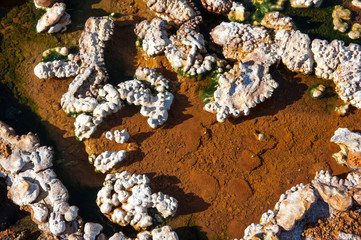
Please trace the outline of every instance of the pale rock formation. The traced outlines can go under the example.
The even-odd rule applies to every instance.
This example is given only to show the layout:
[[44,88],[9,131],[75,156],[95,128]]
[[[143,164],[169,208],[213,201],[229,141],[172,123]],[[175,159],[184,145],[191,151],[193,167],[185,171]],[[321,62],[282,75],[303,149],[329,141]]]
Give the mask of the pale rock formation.
[[105,136],[108,140],[115,141],[115,142],[123,144],[128,141],[129,137],[130,137],[128,133],[123,129],[122,131],[116,130],[115,130],[113,134],[111,131],[107,131],[105,134]]
[[291,17],[282,15],[280,12],[276,11],[277,12],[271,12],[266,14],[262,20],[261,23],[261,25],[265,26],[267,28],[274,29],[276,32],[284,29],[287,30],[291,30],[296,29],[296,27]]
[[352,132],[346,128],[340,128],[335,131],[335,135],[331,138],[331,142],[333,142],[339,145],[340,149],[341,150],[337,153],[333,154],[333,156],[339,164],[346,165],[348,165],[347,159],[350,152],[356,153],[361,152],[361,135],[360,133]]
[[340,5],[336,5],[334,9],[332,15],[334,27],[334,31],[335,30],[342,32],[346,32],[346,31],[348,28],[348,23],[345,21],[349,21],[351,17],[351,11],[348,9],[347,9]]
[[123,161],[126,157],[126,151],[122,150],[117,152],[112,152],[106,151],[97,156],[93,163],[96,171],[104,173],[108,172],[108,171],[113,169],[117,164]]
[[[226,58],[235,60],[240,61],[248,61],[252,60],[262,64],[266,62],[268,66],[275,63],[278,59],[276,55],[277,46],[273,42],[270,36],[264,28],[251,26],[253,25],[232,22],[223,22],[212,30],[210,34],[212,39],[214,43],[223,47],[223,54]],[[253,57],[247,56],[253,54],[254,52],[256,57],[252,56]]]
[[208,11],[218,13],[218,14],[227,13],[231,10],[233,0],[201,0],[203,7],[207,9]]
[[297,186],[287,191],[285,195],[282,196],[283,200],[280,202],[277,214],[277,216],[275,217],[277,224],[287,231],[291,230],[294,226],[295,222],[303,218],[307,212],[310,208],[312,204],[316,202],[317,198],[311,186],[307,185],[306,186],[302,185],[297,185]]
[[220,122],[224,122],[227,117],[230,116],[237,118],[242,114],[247,115],[249,114],[249,110],[257,104],[264,101],[267,98],[271,97],[274,89],[278,87],[278,83],[273,80],[267,67],[252,62],[244,63],[239,62],[228,72],[218,75],[219,85],[214,93],[214,99],[205,105],[204,109],[209,112],[217,114],[217,120]]
[[[316,222],[318,218],[325,217],[332,217],[335,211],[345,211],[353,205],[352,198],[356,201],[361,195],[361,174],[356,172],[352,172],[344,179],[333,176],[328,172],[321,170],[316,176],[312,183],[307,185],[301,184],[293,187],[284,194],[281,195],[273,210],[269,210],[262,215],[260,224],[253,223],[246,228],[243,240],[250,240],[259,239],[260,235],[264,239],[301,239],[301,234],[305,226],[309,223]],[[326,206],[324,202],[328,203]]]
[[199,15],[199,13],[192,2],[193,1],[187,0],[144,0],[149,8],[157,14],[161,18],[167,21],[172,22],[172,21],[177,25],[181,25],[186,22],[194,18]]
[[176,233],[172,230],[170,226],[162,226],[164,227],[157,228],[152,230],[151,232],[147,231],[140,232],[135,239],[126,237],[122,232],[116,233],[111,237],[110,236],[109,240],[177,240],[179,239]]
[[354,39],[359,39],[361,36],[361,24],[357,23],[354,23],[352,26],[351,30],[348,34],[349,38]]
[[321,171],[322,172],[317,173],[315,178],[312,182],[313,186],[315,187],[320,195],[324,201],[330,205],[330,207],[338,211],[347,211],[352,205],[352,197],[349,193],[347,188],[344,184],[343,185],[344,181],[340,181],[336,176],[332,176],[329,172],[325,172]]
[[84,30],[79,41],[79,48],[81,61],[81,65],[79,73],[70,85],[67,92],[62,96],[61,103],[63,110],[68,114],[81,114],[76,117],[75,126],[75,133],[79,140],[90,137],[95,132],[96,128],[103,120],[107,116],[120,110],[123,106],[116,89],[111,85],[107,84],[102,87],[106,82],[108,78],[107,73],[105,68],[104,53],[105,42],[110,40],[110,38],[113,33],[114,23],[112,19],[108,17],[101,17],[97,18],[93,17],[87,20]]
[[307,8],[313,5],[316,7],[320,7],[321,3],[322,5],[323,0],[290,0],[291,4],[292,7],[295,8]]
[[61,0],[34,0],[34,1],[36,8],[39,8],[44,9],[48,8],[53,4],[56,2],[58,2]]
[[206,53],[204,38],[202,34],[190,28],[180,28],[177,32],[177,34],[170,37],[171,44],[166,47],[165,54],[172,67],[179,72],[182,72],[182,74],[187,75],[194,76],[202,74],[212,70],[212,66],[216,61],[216,57],[208,55]]
[[[173,101],[173,97],[172,93],[168,92],[168,81],[160,74],[156,73],[154,69],[140,67],[136,70],[135,77],[136,79],[128,81],[123,82],[118,85],[118,89],[120,96],[121,100],[126,100],[128,104],[140,105],[142,106],[140,112],[143,116],[148,117],[147,123],[153,128],[161,125],[165,123],[168,118],[168,111]],[[150,88],[147,88],[140,80],[146,81],[157,91],[157,95],[153,96]]]
[[44,147],[40,147],[39,140],[34,134],[30,133],[28,135],[16,136],[13,129],[0,122],[0,142],[10,149],[9,156],[4,156],[0,154],[0,170],[7,178],[6,182],[8,186],[8,196],[16,204],[31,212],[32,218],[38,225],[41,230],[49,234],[66,239],[73,237],[79,236],[80,219],[77,214],[77,207],[68,205],[68,192],[64,186],[56,176],[52,168],[52,154],[51,149]]
[[142,48],[146,53],[146,54],[150,56],[157,55],[163,53],[166,47],[170,42],[167,31],[167,25],[166,21],[164,21],[158,18],[154,18],[151,22],[145,20],[137,24],[135,28],[135,33],[142,41]]
[[247,13],[245,8],[242,3],[232,1],[232,6],[227,16],[231,21],[245,21],[247,17]]
[[313,72],[313,67],[314,63],[313,54],[311,50],[311,41],[308,35],[304,34],[299,31],[293,31],[282,30],[277,33],[275,38],[278,43],[279,47],[279,54],[282,58],[282,62],[286,65],[286,67],[292,71],[306,73],[304,74],[309,74]]
[[361,236],[356,236],[358,235],[343,233],[345,232],[340,232],[338,236],[338,240],[361,240]]
[[333,73],[334,78],[334,82],[336,85],[336,91],[340,97],[345,103],[349,103],[357,108],[361,108],[361,86],[360,88],[361,78],[360,74],[361,72],[361,64],[358,62],[347,62],[344,64],[340,64],[336,71]]
[[352,3],[354,6],[361,8],[361,1],[359,0],[353,0]]
[[52,33],[66,30],[66,26],[71,23],[70,19],[70,15],[65,12],[66,8],[66,4],[64,3],[56,3],[49,8],[46,8],[46,12],[39,20],[36,27],[37,32],[41,32],[45,31],[49,29],[48,33]]
[[334,72],[342,62],[345,66],[348,63],[359,62],[361,59],[361,46],[357,44],[351,44],[346,47],[344,42],[339,40],[334,40],[329,43],[325,40],[314,39],[311,45],[311,49],[314,55],[314,59],[317,65],[316,64],[315,72],[316,76],[332,80],[334,77]]
[[85,224],[84,229],[84,236],[83,236],[85,240],[94,240],[98,239],[97,237],[103,229],[102,225],[101,225],[97,223],[89,223],[89,222]]
[[[97,199],[97,204],[99,207],[101,212],[113,222],[123,226],[130,225],[137,229],[146,228],[153,225],[153,221],[158,221],[159,217],[167,218],[175,214],[178,205],[177,200],[162,193],[157,193],[151,194],[151,190],[149,186],[149,179],[144,175],[132,174],[126,171],[120,173],[110,174],[107,175],[102,189],[98,192]],[[153,216],[149,215],[148,210],[150,208],[155,208],[158,212]]]
[[40,62],[34,69],[34,74],[40,79],[47,79],[52,77],[61,78],[66,78],[73,77],[77,75],[79,70],[79,65],[75,62],[71,61],[67,61],[55,60],[56,61],[44,62]]

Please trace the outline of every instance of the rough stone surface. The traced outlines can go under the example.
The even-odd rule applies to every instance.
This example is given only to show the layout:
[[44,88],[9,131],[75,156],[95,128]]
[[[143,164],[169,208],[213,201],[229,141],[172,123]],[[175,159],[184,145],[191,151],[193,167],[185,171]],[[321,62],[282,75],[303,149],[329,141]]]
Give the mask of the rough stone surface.
[[258,64],[249,62],[251,63],[240,63],[235,65],[231,71],[218,75],[219,85],[214,93],[214,98],[208,103],[204,107],[206,111],[217,114],[217,120],[220,122],[224,122],[227,117],[230,116],[237,118],[242,114],[244,115],[248,115],[250,109],[271,96],[274,90],[279,85],[272,78],[268,71],[268,68]]
[[232,6],[232,0],[201,0],[203,7],[207,9],[208,11],[218,13],[218,14],[225,13],[229,12]]
[[[65,3],[56,3],[50,8],[46,9],[46,12],[39,20],[36,27],[37,32],[42,32],[46,30],[60,21],[65,13],[66,7]],[[63,25],[66,23],[70,22],[63,19],[62,22],[65,23],[61,25],[65,26]],[[58,26],[57,29],[62,30],[63,27],[59,28]],[[53,28],[52,32],[55,32]]]
[[274,29],[276,32],[280,30],[291,30],[296,29],[296,27],[291,17],[285,16],[283,15],[279,12],[270,12],[265,15],[260,24],[268,28]]
[[321,3],[322,5],[323,0],[290,0],[291,4],[292,7],[297,8],[307,8],[313,5],[316,7],[320,7]]
[[282,58],[282,62],[292,71],[306,73],[304,74],[309,74],[313,72],[313,67],[314,63],[313,54],[311,50],[311,41],[308,35],[304,34],[299,31],[294,31],[280,30],[276,35],[276,39],[280,47],[279,54]]

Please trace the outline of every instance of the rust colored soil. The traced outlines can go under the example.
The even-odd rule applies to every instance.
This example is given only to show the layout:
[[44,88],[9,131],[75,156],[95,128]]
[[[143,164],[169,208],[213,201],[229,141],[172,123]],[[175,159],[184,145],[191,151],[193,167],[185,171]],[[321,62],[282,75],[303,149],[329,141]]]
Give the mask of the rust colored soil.
[[[309,183],[314,177],[316,171],[323,169],[332,171],[334,175],[344,174],[349,170],[337,164],[331,155],[339,150],[337,145],[329,142],[337,127],[346,127],[353,131],[360,130],[361,111],[353,109],[350,114],[344,117],[337,116],[333,111],[334,107],[343,103],[331,94],[322,99],[316,101],[308,96],[307,89],[316,83],[331,84],[316,78],[293,73],[281,66],[272,75],[280,85],[272,97],[252,110],[249,116],[228,120],[224,123],[217,123],[215,115],[204,112],[197,81],[178,77],[173,73],[164,57],[146,59],[135,48],[134,24],[139,20],[150,16],[141,0],[111,1],[97,1],[96,8],[103,8],[107,11],[115,11],[121,15],[116,21],[115,34],[106,51],[106,60],[111,82],[129,79],[137,65],[159,68],[172,82],[175,99],[169,112],[169,119],[160,129],[150,129],[144,116],[140,116],[138,107],[128,106],[105,120],[91,139],[80,142],[75,141],[73,129],[74,120],[66,116],[60,106],[60,100],[72,79],[60,80],[39,80],[32,72],[44,49],[33,47],[31,53],[26,59],[26,71],[29,76],[25,79],[26,93],[38,105],[38,112],[49,131],[51,138],[55,140],[61,158],[65,159],[62,166],[66,171],[65,177],[82,185],[100,187],[105,176],[94,172],[93,168],[88,162],[88,155],[101,153],[106,150],[113,151],[123,149],[131,150],[128,160],[118,169],[149,176],[154,191],[161,191],[174,197],[179,201],[179,208],[176,216],[170,223],[171,227],[181,229],[185,226],[195,225],[200,232],[197,238],[203,239],[207,238],[212,239],[219,237],[242,238],[245,227],[254,222],[259,222],[262,213],[273,207],[283,192],[297,183]],[[131,137],[128,144],[117,144],[105,139],[104,131],[126,129]],[[256,132],[264,133],[266,137],[265,141],[259,141],[255,136]],[[181,235],[179,239],[196,239]],[[29,46],[36,45],[29,40]]]
[[326,240],[339,239],[338,236],[340,232],[342,232],[359,236],[361,235],[361,217],[360,210],[349,210],[351,211],[337,213],[336,216],[318,220],[317,224],[312,224],[306,227],[302,234],[303,234],[303,237],[308,237],[311,239],[322,239]]

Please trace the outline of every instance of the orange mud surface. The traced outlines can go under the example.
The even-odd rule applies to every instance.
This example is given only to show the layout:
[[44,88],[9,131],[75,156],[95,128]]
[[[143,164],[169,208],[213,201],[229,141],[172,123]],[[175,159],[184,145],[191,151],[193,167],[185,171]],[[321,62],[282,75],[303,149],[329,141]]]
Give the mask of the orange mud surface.
[[[258,223],[262,213],[273,207],[282,193],[297,183],[308,183],[314,178],[315,172],[322,169],[331,171],[336,175],[346,174],[348,169],[337,164],[331,155],[340,150],[336,144],[330,143],[330,139],[337,128],[346,127],[352,131],[360,129],[361,111],[354,109],[345,117],[337,116],[333,109],[344,102],[331,95],[319,100],[311,99],[306,92],[308,88],[317,83],[332,84],[315,77],[292,73],[282,66],[272,74],[280,85],[272,97],[251,110],[249,116],[228,120],[224,123],[217,123],[215,115],[204,111],[199,89],[199,81],[179,77],[172,71],[164,56],[146,59],[135,47],[134,25],[141,19],[151,16],[141,1],[114,1],[106,0],[96,3],[98,7],[110,12],[116,8],[120,16],[116,21],[115,34],[106,51],[106,59],[111,83],[131,78],[116,79],[112,78],[121,72],[125,75],[132,76],[137,65],[159,68],[172,81],[174,98],[167,123],[155,130],[149,127],[146,120],[139,112],[139,107],[127,106],[117,113],[105,119],[91,139],[80,142],[75,141],[73,129],[74,119],[66,116],[60,105],[61,96],[65,93],[72,79],[60,80],[39,80],[33,73],[33,69],[40,59],[42,50],[34,50],[28,58],[28,77],[24,80],[28,95],[37,104],[38,112],[55,142],[68,177],[81,185],[101,187],[105,175],[94,172],[94,168],[88,162],[88,155],[105,151],[128,150],[129,157],[117,170],[126,170],[134,173],[145,174],[150,178],[153,191],[161,191],[177,199],[180,204],[176,216],[168,223],[180,233],[180,239],[191,239],[242,238],[245,227],[254,222]],[[128,144],[118,144],[105,139],[104,131],[126,129],[131,136]],[[181,236],[182,230],[185,226],[197,228],[199,232],[196,237]],[[267,138],[263,141],[257,140],[256,133],[264,133]]]

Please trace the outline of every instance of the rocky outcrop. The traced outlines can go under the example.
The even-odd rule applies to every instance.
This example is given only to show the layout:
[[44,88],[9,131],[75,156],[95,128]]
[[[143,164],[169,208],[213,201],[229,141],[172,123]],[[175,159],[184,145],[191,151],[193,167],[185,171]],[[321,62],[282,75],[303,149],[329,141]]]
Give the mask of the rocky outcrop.
[[126,151],[122,150],[120,151],[112,152],[106,151],[102,153],[99,156],[98,155],[94,161],[90,158],[90,163],[94,165],[95,169],[95,171],[103,173],[105,173],[111,170],[117,165],[125,159],[127,155],[126,156]]
[[207,9],[208,11],[220,14],[224,13],[228,13],[231,9],[233,0],[201,0],[203,7]]
[[347,9],[340,5],[336,5],[334,9],[332,13],[332,14],[334,29],[335,30],[342,32],[346,32],[348,28],[348,24],[347,21],[349,21],[351,17],[351,11],[348,9]]
[[338,153],[333,154],[333,156],[339,164],[346,165],[352,169],[356,170],[361,168],[361,133],[352,132],[346,128],[340,128],[335,131],[335,135],[331,138],[331,142],[333,142],[339,145],[340,149]]
[[35,1],[36,6],[40,6],[36,2],[42,3],[41,7],[42,6],[48,5],[49,7],[45,7],[46,12],[39,20],[36,27],[37,32],[43,32],[47,30],[48,30],[48,33],[53,33],[66,31],[67,27],[65,27],[71,23],[70,16],[69,14],[65,12],[66,8],[66,4],[57,2],[50,7],[51,4],[50,2],[56,2],[54,1]]
[[245,8],[242,3],[236,2],[233,1],[232,6],[227,16],[231,21],[240,21],[242,22],[246,20],[248,14],[247,13]]
[[161,18],[169,22],[173,22],[177,25],[181,25],[186,22],[200,15],[191,0],[144,0],[149,8],[157,14]]
[[285,16],[281,14],[282,13],[275,11],[277,12],[271,12],[266,14],[262,20],[261,23],[261,25],[265,26],[267,28],[274,29],[276,32],[284,29],[285,30],[291,30],[296,29],[296,27],[291,17]]
[[299,184],[280,196],[280,200],[276,204],[273,210],[269,210],[262,215],[260,224],[252,224],[245,229],[245,233],[244,240],[258,239],[258,236],[262,236],[265,239],[301,239],[301,233],[307,224],[314,223],[320,218],[324,218],[331,217],[339,212],[346,211],[356,204],[361,204],[352,200],[358,199],[361,193],[361,175],[355,172],[351,173],[344,179],[340,179],[323,170],[315,174],[317,175],[310,185]]
[[258,64],[253,62],[243,63],[240,62],[233,67],[230,71],[223,74],[218,75],[218,79],[219,85],[214,93],[214,97],[210,102],[205,105],[204,109],[209,112],[217,114],[217,120],[220,122],[224,122],[227,117],[230,116],[237,118],[242,114],[248,116],[250,109],[271,96],[274,90],[279,85],[272,78],[267,67]]
[[116,130],[114,132],[108,131],[105,133],[105,138],[111,141],[115,141],[115,142],[123,144],[123,143],[127,142],[130,136],[129,135],[126,131],[126,130],[123,129],[122,131]]
[[62,0],[34,0],[35,6],[38,8],[44,9],[48,8],[52,5],[57,2],[59,2]]
[[137,24],[134,31],[137,36],[142,39],[141,48],[145,51],[147,55],[151,56],[156,55],[163,53],[166,47],[170,42],[167,31],[167,22],[158,18],[154,18],[151,22],[145,20]]
[[73,77],[77,75],[79,69],[79,65],[75,62],[71,61],[65,61],[55,60],[57,61],[45,62],[40,62],[34,69],[34,73],[38,78],[42,79],[46,79],[54,77],[59,78],[66,78]]
[[314,63],[313,54],[311,50],[311,40],[307,34],[304,34],[299,31],[293,31],[281,30],[276,34],[275,38],[279,45],[280,46],[279,51],[279,55],[281,56],[282,60],[286,67],[292,71],[306,73],[304,74],[309,74],[313,72],[313,67]]
[[53,156],[51,148],[40,146],[39,140],[34,134],[30,133],[28,135],[16,136],[13,129],[0,122],[0,142],[9,149],[9,156],[5,156],[0,153],[0,171],[7,176],[8,197],[16,204],[31,212],[32,219],[36,222],[41,230],[51,235],[68,239],[72,236],[81,236],[80,229],[81,220],[78,216],[78,208],[75,206],[69,206],[68,201],[69,195],[67,190],[58,178],[52,169],[53,164],[52,161]]
[[194,76],[203,74],[212,70],[214,66],[212,66],[216,61],[216,57],[206,54],[205,43],[203,35],[197,31],[190,28],[185,28],[183,27],[178,30],[176,35],[170,36],[171,43],[166,47],[165,54],[172,67],[179,73],[186,76]]
[[[178,205],[177,200],[160,192],[151,194],[151,190],[149,186],[149,179],[144,175],[138,175],[123,171],[122,173],[110,174],[107,175],[102,189],[98,192],[97,199],[97,204],[99,207],[101,212],[113,222],[125,226],[130,225],[137,229],[144,229],[151,226],[156,222],[163,218],[167,218],[175,214]],[[153,207],[156,211],[151,213],[147,210]]]
[[324,0],[290,0],[291,4],[292,7],[297,8],[307,8],[312,6],[316,7],[320,7],[323,1]]

